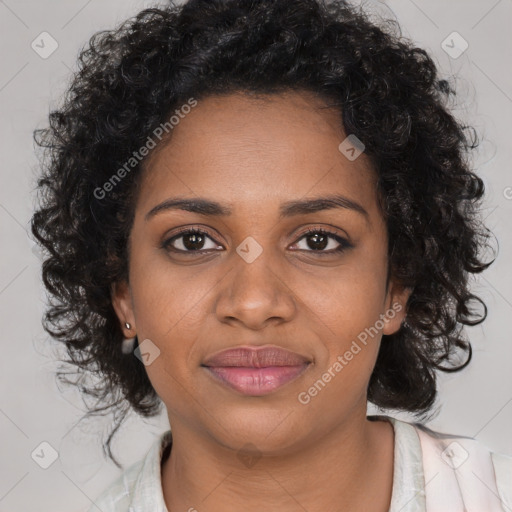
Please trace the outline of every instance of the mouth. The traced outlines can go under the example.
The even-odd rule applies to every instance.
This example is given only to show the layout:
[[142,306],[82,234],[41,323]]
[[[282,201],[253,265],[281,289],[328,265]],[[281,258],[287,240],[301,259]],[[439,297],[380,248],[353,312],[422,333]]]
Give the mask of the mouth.
[[218,382],[245,395],[256,396],[262,396],[270,393],[299,377],[310,365],[311,361],[302,355],[274,346],[266,346],[264,347],[239,347],[221,351],[208,358],[201,366]]

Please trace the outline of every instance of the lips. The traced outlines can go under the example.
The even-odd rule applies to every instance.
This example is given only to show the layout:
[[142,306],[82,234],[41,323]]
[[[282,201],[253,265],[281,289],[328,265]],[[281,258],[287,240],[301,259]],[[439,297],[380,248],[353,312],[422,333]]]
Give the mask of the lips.
[[203,363],[205,366],[240,367],[246,367],[261,368],[271,366],[295,366],[310,362],[307,358],[299,354],[274,346],[266,346],[264,347],[240,347],[224,350],[211,356]]
[[308,358],[296,353],[274,346],[266,346],[264,347],[239,347],[218,352],[207,358],[202,365],[214,379],[245,395],[259,396],[267,394],[300,376],[307,368],[311,362]]

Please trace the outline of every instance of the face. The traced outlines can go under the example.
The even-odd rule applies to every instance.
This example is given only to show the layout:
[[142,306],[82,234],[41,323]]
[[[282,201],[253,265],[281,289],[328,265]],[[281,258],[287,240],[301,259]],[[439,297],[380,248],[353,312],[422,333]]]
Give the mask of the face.
[[[403,320],[408,293],[391,280],[387,288],[387,228],[377,203],[376,175],[364,153],[351,160],[338,147],[348,135],[342,132],[340,114],[322,107],[322,102],[305,92],[269,96],[265,101],[239,94],[203,99],[172,130],[172,139],[150,156],[140,183],[130,238],[129,283],[118,283],[113,289],[113,303],[120,321],[133,324],[130,332],[123,327],[126,338],[137,334],[139,344],[145,343],[149,357],[146,369],[151,383],[165,404],[174,433],[187,430],[234,449],[250,441],[262,451],[277,453],[315,440],[355,417],[366,414],[366,391],[383,334],[395,333]],[[301,356],[306,363],[294,374],[289,367],[261,377],[270,386],[259,391],[250,386],[244,390],[224,382],[204,363],[220,350],[241,347],[278,346]],[[229,369],[233,380],[248,383],[247,369]],[[175,206],[168,201],[200,199],[209,202]]]

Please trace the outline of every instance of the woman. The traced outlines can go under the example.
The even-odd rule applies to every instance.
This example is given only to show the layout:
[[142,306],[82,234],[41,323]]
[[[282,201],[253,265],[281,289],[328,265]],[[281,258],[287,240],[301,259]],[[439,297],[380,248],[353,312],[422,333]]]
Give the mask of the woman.
[[[165,406],[172,431],[164,432],[142,461],[132,466],[91,505],[91,511],[349,510],[354,511],[503,511],[512,508],[512,458],[491,452],[476,440],[445,435],[384,415],[367,416],[368,400],[380,408],[408,411],[425,421],[436,400],[436,371],[458,371],[471,360],[471,346],[461,328],[484,321],[486,305],[469,290],[469,278],[492,264],[481,259],[490,236],[477,214],[484,191],[482,180],[469,168],[465,154],[477,144],[446,109],[446,100],[454,91],[438,74],[431,57],[393,32],[377,26],[345,2],[312,0],[191,0],[185,4],[145,10],[115,30],[96,34],[79,58],[80,67],[62,107],[50,115],[50,128],[37,132],[37,142],[47,149],[40,207],[33,217],[33,233],[49,253],[42,269],[45,284],[55,299],[46,314],[45,329],[66,345],[82,391],[98,399],[94,412],[111,409],[118,418],[107,445],[130,407],[147,418]],[[457,367],[452,358],[462,353],[467,360]],[[480,315],[474,311],[475,301],[484,308]]]

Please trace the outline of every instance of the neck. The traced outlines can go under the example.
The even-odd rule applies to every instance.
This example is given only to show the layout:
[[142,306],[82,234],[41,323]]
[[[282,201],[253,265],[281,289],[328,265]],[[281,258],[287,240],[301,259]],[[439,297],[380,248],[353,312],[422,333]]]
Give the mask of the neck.
[[195,510],[212,512],[259,511],[263,508],[288,512],[303,510],[350,510],[356,512],[360,510],[387,511],[391,500],[394,443],[392,425],[388,422],[367,420],[365,414],[353,415],[345,422],[329,432],[323,432],[308,441],[277,455],[243,453],[224,446],[205,436],[186,428],[174,418],[172,423],[173,443],[171,453],[162,468],[162,485],[165,499],[169,512]]

